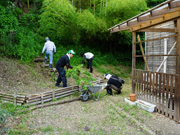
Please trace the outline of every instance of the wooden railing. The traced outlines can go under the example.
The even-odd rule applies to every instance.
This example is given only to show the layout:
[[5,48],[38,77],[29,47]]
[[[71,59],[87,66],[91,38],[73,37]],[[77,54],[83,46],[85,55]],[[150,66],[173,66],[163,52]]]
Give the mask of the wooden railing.
[[156,111],[170,118],[176,120],[174,121],[180,122],[180,81],[180,76],[176,74],[169,74],[165,73],[153,72],[136,69],[135,68],[134,73],[135,73],[132,81],[134,88],[133,92],[134,91],[137,99],[141,99],[156,105]]

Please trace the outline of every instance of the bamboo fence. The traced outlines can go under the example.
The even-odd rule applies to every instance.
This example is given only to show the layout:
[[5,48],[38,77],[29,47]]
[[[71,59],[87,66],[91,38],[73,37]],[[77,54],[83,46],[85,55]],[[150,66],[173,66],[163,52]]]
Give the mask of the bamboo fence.
[[[71,95],[76,92],[81,92],[82,90],[83,89],[79,87],[81,86],[75,85],[73,86],[62,88],[57,89],[46,92],[41,93],[37,94],[25,94],[21,93],[17,94],[16,92],[13,94],[9,94],[0,92],[0,100],[4,102],[8,102],[13,104],[16,105],[22,105],[26,104],[26,106],[29,106],[43,104],[47,102],[49,102],[58,99],[66,97]],[[90,83],[100,84],[104,83],[104,80],[99,80],[95,81],[93,81]]]

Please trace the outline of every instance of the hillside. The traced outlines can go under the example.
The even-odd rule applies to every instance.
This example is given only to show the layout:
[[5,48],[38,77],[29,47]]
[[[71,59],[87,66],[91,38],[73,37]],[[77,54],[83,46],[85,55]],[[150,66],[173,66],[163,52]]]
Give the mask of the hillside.
[[[91,135],[98,134],[107,135],[111,134],[146,135],[168,135],[166,134],[178,135],[179,133],[180,126],[172,120],[158,113],[149,113],[135,106],[130,106],[124,102],[124,98],[128,96],[131,90],[131,83],[130,78],[125,78],[126,82],[123,86],[122,94],[118,95],[114,92],[113,96],[106,95],[106,91],[102,90],[99,101],[90,100],[86,102],[77,101],[60,105],[51,106],[20,114],[16,112],[22,111],[22,109],[18,107],[16,108],[11,105],[0,104],[0,117],[4,118],[1,114],[5,114],[5,122],[2,126],[0,121],[0,134],[4,129],[4,133],[9,130],[9,134],[31,134],[35,135],[44,134],[56,134],[60,135],[69,134],[77,135],[82,134],[87,134]],[[47,70],[40,68],[40,63],[31,63],[31,65],[24,64],[14,59],[9,59],[1,56],[0,61],[1,70],[0,73],[0,91],[3,92],[12,93],[16,90],[22,93],[37,93],[47,91],[55,88],[54,86],[55,82],[49,74]],[[98,72],[95,68],[95,72],[91,75],[95,78],[103,78],[103,74]],[[10,113],[6,110],[8,107],[11,110],[16,110],[15,114]],[[68,78],[68,85],[72,85],[75,81]],[[108,66],[102,66],[107,69],[111,68],[114,73],[116,68]],[[126,70],[121,65],[121,72],[125,72]],[[71,96],[66,98],[67,99],[73,98]]]
[[[5,57],[0,57],[0,81],[0,92],[13,93],[16,91],[18,93],[36,94],[39,93],[48,91],[55,88],[55,85],[56,81],[54,77],[53,75],[52,77],[51,71],[47,68],[41,68],[41,64],[42,66],[43,62],[38,63],[32,62],[29,64],[25,64],[21,63],[16,59],[9,59]],[[93,75],[92,73],[91,76],[95,79],[101,79],[103,78],[103,74],[102,73],[98,73],[95,68]],[[67,78],[68,82],[68,86],[74,85],[76,84],[75,80],[71,78]],[[55,74],[56,78],[58,75],[58,74],[56,71]]]
[[30,65],[24,64],[15,59],[11,59],[0,57],[0,69],[1,67],[0,74],[0,90],[1,92],[14,93],[16,90],[18,94],[19,93],[30,93],[46,91],[54,86],[54,83],[48,73],[42,72],[43,71],[37,63],[33,63]]

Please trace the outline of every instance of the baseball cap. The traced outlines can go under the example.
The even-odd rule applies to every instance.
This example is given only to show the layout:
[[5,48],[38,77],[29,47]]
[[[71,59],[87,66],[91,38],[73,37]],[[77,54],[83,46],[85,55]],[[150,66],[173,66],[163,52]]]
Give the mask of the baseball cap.
[[72,50],[69,50],[68,53],[74,54],[76,53]]

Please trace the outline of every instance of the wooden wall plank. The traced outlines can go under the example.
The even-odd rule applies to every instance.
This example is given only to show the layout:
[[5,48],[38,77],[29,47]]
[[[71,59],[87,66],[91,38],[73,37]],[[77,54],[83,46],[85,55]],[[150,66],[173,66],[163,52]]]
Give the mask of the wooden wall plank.
[[158,111],[160,114],[161,110],[161,78],[162,74],[161,73],[157,73],[159,74],[159,76],[158,80],[159,78],[158,83],[159,87],[158,88]]
[[169,114],[169,118],[173,119],[171,118],[173,118],[172,113],[172,112],[174,108],[173,94],[173,89],[174,89],[173,85],[174,81],[174,75],[171,75],[170,85],[171,83],[170,88],[170,97],[168,105],[169,105],[169,111],[170,109]]
[[165,106],[166,108],[165,104],[164,99],[165,101],[164,95],[165,97],[165,87],[166,85],[165,84],[166,74],[163,74],[163,83],[162,96],[162,113],[164,116],[165,110]]
[[166,107],[165,116],[168,116],[168,112],[169,110],[168,106],[169,98],[169,74],[167,74],[167,78],[166,81],[167,79],[166,88]]

